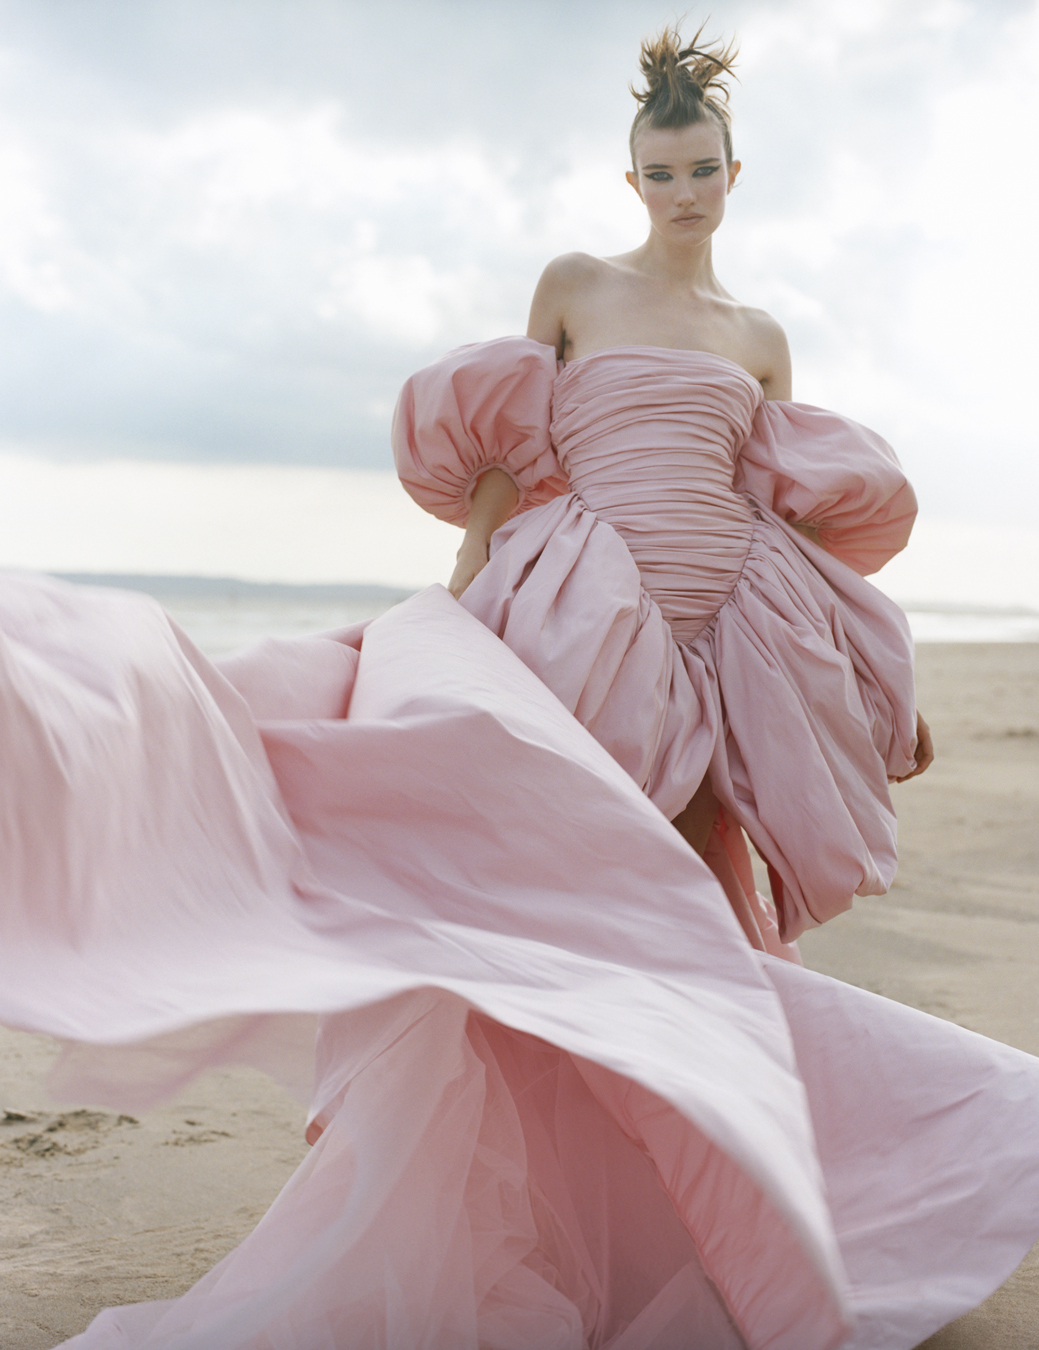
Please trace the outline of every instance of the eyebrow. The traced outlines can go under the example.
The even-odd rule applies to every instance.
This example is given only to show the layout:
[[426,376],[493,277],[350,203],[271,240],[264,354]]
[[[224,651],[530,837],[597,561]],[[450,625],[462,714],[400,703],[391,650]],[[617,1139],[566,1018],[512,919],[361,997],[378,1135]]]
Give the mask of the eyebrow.
[[[663,163],[650,163],[642,166],[643,170],[652,170],[669,169],[673,167],[672,165]],[[699,166],[712,163],[720,163],[720,157],[707,157],[707,158],[690,162],[694,165]]]

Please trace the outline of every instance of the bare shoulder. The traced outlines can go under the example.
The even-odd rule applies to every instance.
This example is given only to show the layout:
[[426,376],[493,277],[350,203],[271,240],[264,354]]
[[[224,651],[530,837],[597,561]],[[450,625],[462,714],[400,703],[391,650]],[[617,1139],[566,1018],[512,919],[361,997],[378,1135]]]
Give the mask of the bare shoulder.
[[609,267],[605,261],[585,253],[575,252],[561,255],[550,262],[543,271],[536,287],[531,306],[527,337],[556,347],[558,355],[562,356],[566,340],[567,321],[576,299],[602,281]]
[[571,252],[559,256],[551,260],[542,273],[542,280],[549,280],[557,284],[572,286],[579,286],[599,279],[610,270],[610,261],[584,252]]
[[787,401],[791,396],[791,361],[788,341],[784,330],[775,318],[763,310],[748,306],[740,306],[740,322],[747,359],[745,363],[753,372],[764,388],[766,399]]
[[601,281],[608,269],[608,265],[604,260],[585,253],[575,252],[562,255],[550,261],[541,274],[535,293],[535,300],[541,299],[551,301],[558,299],[564,302]]

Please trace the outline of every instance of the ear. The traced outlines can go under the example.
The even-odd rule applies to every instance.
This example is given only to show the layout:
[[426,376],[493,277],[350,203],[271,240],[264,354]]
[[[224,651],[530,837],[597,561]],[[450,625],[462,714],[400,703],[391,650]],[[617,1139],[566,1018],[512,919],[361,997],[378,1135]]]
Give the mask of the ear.
[[728,189],[730,192],[736,184],[736,180],[742,166],[740,160],[735,160],[729,165],[728,176]]
[[642,194],[639,185],[637,174],[634,171],[630,170],[625,173],[626,180],[642,201]]

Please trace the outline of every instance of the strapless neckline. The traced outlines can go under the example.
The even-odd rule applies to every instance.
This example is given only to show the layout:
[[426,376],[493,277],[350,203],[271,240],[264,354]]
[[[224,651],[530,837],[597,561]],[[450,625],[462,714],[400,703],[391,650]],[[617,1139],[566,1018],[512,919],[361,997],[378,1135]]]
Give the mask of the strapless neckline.
[[557,378],[550,433],[571,489],[588,510],[620,536],[638,567],[642,583],[679,642],[692,642],[735,590],[751,545],[755,519],[749,502],[734,486],[736,457],[750,430],[762,393],[760,384],[736,362],[704,350],[635,345],[603,349],[575,359]]
[[716,361],[742,375],[757,389],[761,390],[761,384],[753,375],[737,362],[720,354],[703,349],[691,349],[667,347],[650,344],[624,344],[598,350],[565,362],[559,374],[559,379],[572,368],[605,356],[646,353],[655,356],[681,356]]

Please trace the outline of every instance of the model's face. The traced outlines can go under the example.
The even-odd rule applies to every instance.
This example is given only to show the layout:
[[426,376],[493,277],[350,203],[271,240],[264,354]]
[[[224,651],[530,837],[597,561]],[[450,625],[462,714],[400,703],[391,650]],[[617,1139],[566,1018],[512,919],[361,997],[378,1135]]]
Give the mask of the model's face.
[[739,161],[726,164],[722,131],[716,120],[711,116],[705,122],[674,129],[645,128],[638,135],[635,146],[636,170],[627,172],[627,179],[646,205],[652,230],[669,242],[701,242],[714,233],[723,218],[726,198],[734,183],[740,167]]

